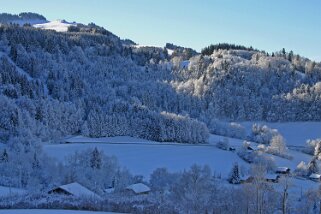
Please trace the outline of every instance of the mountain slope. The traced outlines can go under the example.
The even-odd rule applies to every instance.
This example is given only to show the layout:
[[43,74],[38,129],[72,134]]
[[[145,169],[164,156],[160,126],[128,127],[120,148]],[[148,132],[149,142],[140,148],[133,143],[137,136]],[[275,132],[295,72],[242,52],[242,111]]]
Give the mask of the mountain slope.
[[[42,140],[53,139],[72,134],[81,134],[93,137],[127,135],[162,141],[171,141],[195,143],[205,143],[208,138],[208,129],[215,133],[218,127],[217,120],[235,120],[304,121],[321,119],[321,102],[320,95],[321,65],[292,53],[276,53],[273,57],[256,50],[216,50],[210,55],[201,55],[191,49],[170,45],[165,48],[134,46],[95,24],[83,25],[79,24],[64,32],[47,31],[28,26],[1,25],[0,30],[0,94],[2,113],[0,123],[2,141],[11,141],[13,137],[34,138]],[[169,56],[167,48],[172,51]],[[41,26],[54,26],[46,24]]]

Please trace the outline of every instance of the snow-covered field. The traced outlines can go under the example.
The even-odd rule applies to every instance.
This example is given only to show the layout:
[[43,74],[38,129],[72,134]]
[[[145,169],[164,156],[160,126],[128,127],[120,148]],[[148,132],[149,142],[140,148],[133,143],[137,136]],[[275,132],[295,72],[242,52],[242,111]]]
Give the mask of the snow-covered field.
[[[95,138],[88,138],[80,136],[76,137],[67,137],[61,141],[71,142],[68,144],[49,144],[44,146],[44,150],[51,156],[56,158],[61,161],[64,161],[66,156],[78,151],[96,147],[101,150],[107,155],[113,156],[117,157],[121,165],[129,169],[132,173],[142,175],[148,178],[151,173],[158,167],[165,167],[172,171],[181,171],[188,168],[194,164],[209,165],[214,172],[226,177],[230,171],[233,163],[238,162],[246,167],[249,165],[239,158],[235,152],[225,151],[219,149],[215,147],[216,143],[225,137],[212,134],[209,139],[209,145],[197,145],[169,143],[162,143],[124,136],[117,137]],[[307,139],[321,137],[321,122],[296,122],[294,123],[267,123],[268,126],[278,129],[280,133],[284,136],[289,145],[298,145],[303,146]],[[293,150],[289,150],[289,155],[294,158],[290,160],[276,156],[272,156],[278,166],[287,166],[294,170],[301,161],[309,162],[312,156]],[[230,145],[236,148],[242,146],[243,140],[231,138],[228,138]],[[246,128],[249,133],[253,122],[242,123]]]
[[117,213],[105,212],[100,212],[86,211],[68,210],[55,210],[37,209],[13,209],[11,210],[0,210],[0,214],[115,214]]
[[142,175],[148,178],[151,173],[157,168],[164,167],[173,172],[178,171],[182,171],[188,168],[194,164],[209,165],[215,173],[220,173],[224,176],[227,176],[231,169],[232,165],[236,162],[247,165],[244,161],[239,158],[235,153],[221,150],[212,145],[176,145],[151,143],[151,144],[146,143],[138,144],[140,143],[126,144],[123,143],[115,144],[115,142],[111,144],[107,143],[76,143],[66,144],[48,145],[44,146],[44,151],[48,153],[51,156],[63,161],[65,157],[77,151],[83,150],[96,147],[101,150],[107,155],[113,156],[117,157],[121,165],[129,169],[133,173]]

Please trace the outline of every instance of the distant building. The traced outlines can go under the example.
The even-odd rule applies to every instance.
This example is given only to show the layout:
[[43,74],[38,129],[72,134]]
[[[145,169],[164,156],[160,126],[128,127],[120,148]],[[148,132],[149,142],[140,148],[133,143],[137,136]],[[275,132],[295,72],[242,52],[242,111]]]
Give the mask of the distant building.
[[276,173],[281,174],[289,174],[290,172],[290,168],[286,167],[279,167],[276,169]]
[[[266,182],[270,182],[277,183],[279,178],[281,177],[278,175],[271,174],[267,174],[264,179]],[[241,184],[252,183],[254,182],[255,178],[252,176],[247,176],[242,178],[241,179]]]
[[249,146],[246,148],[250,151],[254,151],[256,149],[254,147],[250,146]]
[[127,187],[126,188],[127,191],[133,194],[137,195],[144,194],[148,194],[151,190],[148,186],[142,183],[135,183],[137,184],[133,184]]
[[104,192],[108,194],[114,193],[115,190],[116,189],[111,187],[104,190]]
[[316,173],[312,173],[309,177],[310,179],[314,181],[318,181],[318,183],[321,179],[321,175]]
[[266,177],[265,176],[267,182],[270,182],[277,183],[279,178],[281,177],[279,175],[271,174],[267,174]]
[[91,191],[85,187],[76,182],[75,182],[73,183],[72,183],[64,185],[54,188],[47,193],[52,194],[58,194],[69,195],[79,197],[90,197],[101,198],[97,194]]
[[235,147],[231,146],[227,149],[230,151],[235,151],[237,149]]

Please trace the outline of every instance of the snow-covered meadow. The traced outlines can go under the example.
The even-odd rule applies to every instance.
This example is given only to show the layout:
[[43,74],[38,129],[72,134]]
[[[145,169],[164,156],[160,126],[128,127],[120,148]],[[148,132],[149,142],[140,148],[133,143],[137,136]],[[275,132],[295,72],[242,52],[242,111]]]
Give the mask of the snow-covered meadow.
[[[117,157],[121,165],[129,169],[132,173],[142,175],[146,178],[157,168],[164,167],[173,172],[182,171],[189,168],[192,164],[209,165],[214,172],[222,175],[222,177],[226,177],[230,171],[233,164],[237,162],[246,167],[249,165],[237,156],[235,152],[221,150],[216,147],[216,143],[227,137],[216,135],[210,135],[209,144],[203,145],[168,143],[164,143],[129,137],[124,136],[100,138],[72,137],[63,139],[71,143],[61,144],[48,144],[44,146],[44,151],[50,156],[62,161],[69,155],[74,153],[74,152],[96,147],[107,155]],[[321,137],[321,122],[297,122],[295,123],[267,123],[270,127],[278,129],[289,145],[297,145],[304,146],[306,140]],[[287,166],[294,170],[301,161],[309,162],[312,156],[301,152],[290,149],[288,151],[289,155],[293,157],[291,160],[271,155],[278,166]],[[244,140],[233,138],[227,138],[230,145],[236,148],[241,147]],[[243,123],[246,128],[247,133],[249,134],[253,123]]]
[[96,147],[107,155],[117,157],[121,165],[129,169],[134,174],[142,175],[148,179],[149,175],[157,168],[165,167],[172,172],[178,172],[188,168],[194,164],[205,165],[209,165],[215,173],[219,173],[226,177],[234,163],[238,162],[246,165],[247,164],[234,153],[218,149],[215,145],[188,145],[151,142],[144,140],[137,140],[136,142],[132,142],[132,138],[128,138],[128,142],[124,141],[126,139],[122,138],[118,143],[114,141],[111,144],[109,141],[97,143],[75,143],[48,145],[44,146],[44,151],[51,156],[63,161],[64,158],[74,153],[74,152]]

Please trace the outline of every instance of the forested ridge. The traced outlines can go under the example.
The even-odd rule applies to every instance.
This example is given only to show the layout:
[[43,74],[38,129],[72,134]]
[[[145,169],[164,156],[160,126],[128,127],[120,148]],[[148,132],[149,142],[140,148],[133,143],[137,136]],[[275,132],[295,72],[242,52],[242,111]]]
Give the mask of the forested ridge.
[[58,139],[63,136],[79,134],[94,137],[125,135],[134,136],[161,141],[170,141],[194,143],[205,143],[208,138],[209,130],[214,133],[219,121],[236,121],[253,120],[276,121],[321,121],[321,64],[284,50],[270,54],[243,46],[223,44],[209,47],[201,54],[191,49],[169,44],[164,48],[136,46],[131,40],[123,40],[110,32],[92,23],[71,28],[69,32],[58,33],[54,31],[37,29],[28,25],[22,26],[7,24],[0,24],[0,136],[2,142],[12,142],[21,138],[36,139],[43,141]]

